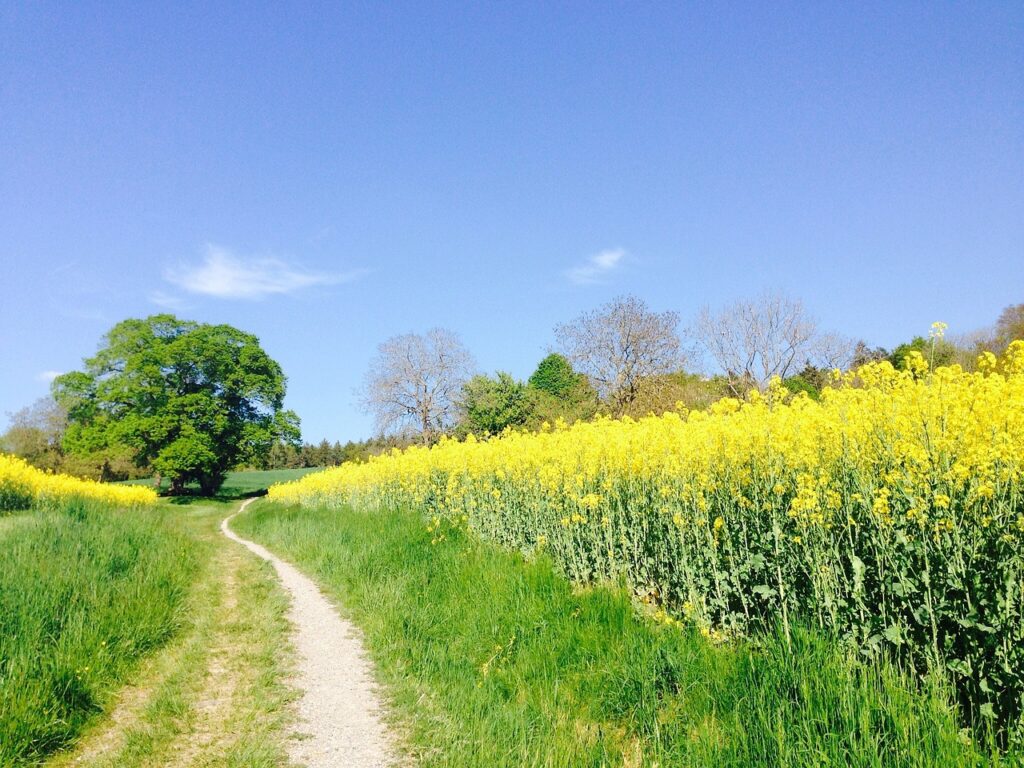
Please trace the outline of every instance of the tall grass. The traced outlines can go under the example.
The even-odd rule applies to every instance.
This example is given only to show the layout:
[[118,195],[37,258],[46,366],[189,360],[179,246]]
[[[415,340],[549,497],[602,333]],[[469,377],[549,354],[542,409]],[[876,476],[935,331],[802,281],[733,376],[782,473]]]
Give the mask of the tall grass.
[[179,607],[190,585],[196,562],[187,537],[177,532],[161,510],[125,512],[81,500],[71,500],[60,509],[38,512],[37,518],[7,530],[0,545],[0,766],[31,764],[73,739],[90,717],[109,702],[111,692],[142,655],[167,639],[179,624]]
[[831,766],[972,766],[993,763],[960,730],[943,681],[921,681],[880,660],[865,662],[820,631],[794,627],[789,635],[769,633],[756,644],[749,641],[712,642],[694,627],[653,622],[639,614],[626,589],[603,586],[574,588],[545,554],[530,561],[457,528],[428,529],[420,514],[398,511],[369,514],[348,509],[305,509],[262,503],[234,522],[234,527],[301,566],[340,600],[359,626],[409,731],[408,742],[420,766]]

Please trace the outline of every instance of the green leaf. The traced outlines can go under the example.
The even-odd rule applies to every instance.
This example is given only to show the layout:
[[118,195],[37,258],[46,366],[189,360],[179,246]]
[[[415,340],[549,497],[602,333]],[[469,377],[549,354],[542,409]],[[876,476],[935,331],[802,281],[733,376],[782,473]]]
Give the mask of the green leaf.
[[899,625],[893,624],[884,630],[883,634],[885,638],[895,645],[899,646],[903,645],[904,641],[901,629]]
[[964,659],[950,659],[946,665],[949,670],[964,676],[970,676],[972,671],[971,665],[969,661]]

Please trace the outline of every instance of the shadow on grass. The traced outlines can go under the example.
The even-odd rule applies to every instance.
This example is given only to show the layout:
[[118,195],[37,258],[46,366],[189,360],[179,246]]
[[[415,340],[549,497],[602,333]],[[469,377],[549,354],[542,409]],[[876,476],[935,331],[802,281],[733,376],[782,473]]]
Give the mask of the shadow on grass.
[[[168,499],[170,503],[178,505],[189,505],[200,499],[223,501],[236,501],[266,495],[268,489],[271,485],[293,481],[313,472],[319,471],[323,468],[302,468],[283,470],[259,470],[232,472],[227,473],[224,483],[215,494],[207,496],[202,494],[198,484],[188,484],[182,493],[171,496],[169,481],[165,478],[157,490],[161,497]],[[125,484],[154,486],[154,479],[126,480]]]
[[234,501],[265,496],[269,493],[266,488],[252,490],[252,489],[223,488],[214,495],[204,495],[197,490],[186,489],[184,493],[172,496],[168,491],[160,494],[162,498],[167,498],[170,504],[182,506],[186,506],[209,500],[222,501]]

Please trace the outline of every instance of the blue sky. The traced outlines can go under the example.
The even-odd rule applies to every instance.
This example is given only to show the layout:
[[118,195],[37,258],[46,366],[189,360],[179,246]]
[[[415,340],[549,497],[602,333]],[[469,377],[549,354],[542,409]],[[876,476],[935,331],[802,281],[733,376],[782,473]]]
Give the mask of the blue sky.
[[269,4],[0,3],[0,415],[47,393],[46,373],[74,369],[117,320],[168,310],[196,320],[230,323],[256,334],[289,375],[289,405],[301,414],[306,439],[351,439],[373,433],[353,394],[380,340],[441,325],[459,333],[484,370],[504,369],[525,378],[552,342],[552,327],[623,292],[636,293],[656,309],[676,309],[686,322],[700,309],[772,289],[801,298],[828,329],[890,347],[944,319],[954,333],[990,324],[1003,306],[1024,301],[1024,5],[1017,3],[719,3]]

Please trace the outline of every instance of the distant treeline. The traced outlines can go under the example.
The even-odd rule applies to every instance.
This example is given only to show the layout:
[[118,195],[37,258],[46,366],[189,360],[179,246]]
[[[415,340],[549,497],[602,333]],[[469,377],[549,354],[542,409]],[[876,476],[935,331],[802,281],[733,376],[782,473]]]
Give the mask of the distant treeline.
[[361,441],[336,442],[332,443],[325,439],[316,444],[310,443],[293,444],[289,443],[279,443],[272,446],[266,461],[246,468],[264,470],[338,466],[343,463],[365,461],[371,456],[386,452],[394,448],[404,448],[409,444],[407,440],[395,437],[379,437]]
[[[678,409],[699,410],[726,396],[741,397],[777,378],[789,390],[818,400],[834,369],[844,370],[883,359],[902,369],[910,353],[918,352],[933,366],[956,364],[973,371],[981,351],[1001,352],[1013,339],[1024,338],[1024,303],[1004,308],[993,326],[970,335],[946,336],[944,323],[934,323],[928,336],[917,336],[890,350],[821,330],[799,302],[769,294],[712,312],[705,308],[681,337],[678,331],[679,317],[676,312],[653,312],[637,297],[623,296],[554,329],[557,350],[543,358],[525,382],[506,372],[480,373],[471,355],[454,333],[440,329],[394,337],[382,343],[367,373],[362,393],[363,408],[375,416],[380,436],[361,441],[302,443],[297,415],[283,411],[239,434],[260,434],[243,453],[238,445],[229,455],[215,457],[220,467],[214,475],[232,468],[270,469],[335,466],[417,443],[432,443],[445,436],[463,440],[469,434],[485,438],[510,429],[539,430],[559,422],[571,423],[599,415],[636,418]],[[108,438],[66,408],[67,400],[50,396],[10,415],[9,427],[0,436],[0,452],[17,455],[39,468],[102,480],[146,477],[178,465],[181,477],[188,477],[197,459],[232,440],[198,431],[194,422],[185,419],[183,434],[154,459],[136,445]],[[127,403],[144,414],[105,420],[118,428],[133,427],[132,439],[150,434],[148,427],[179,419],[167,410],[148,408],[143,394]],[[166,366],[167,390],[194,401],[195,382],[174,382],[177,372],[193,370],[180,359],[194,354],[194,348],[169,348]],[[231,329],[184,324],[191,333],[232,333],[256,345],[256,339]],[[133,329],[177,322],[168,315],[124,323]],[[720,372],[713,375],[692,372],[696,350]],[[276,404],[283,396],[283,374],[272,389]],[[78,384],[83,374],[61,376]]]

